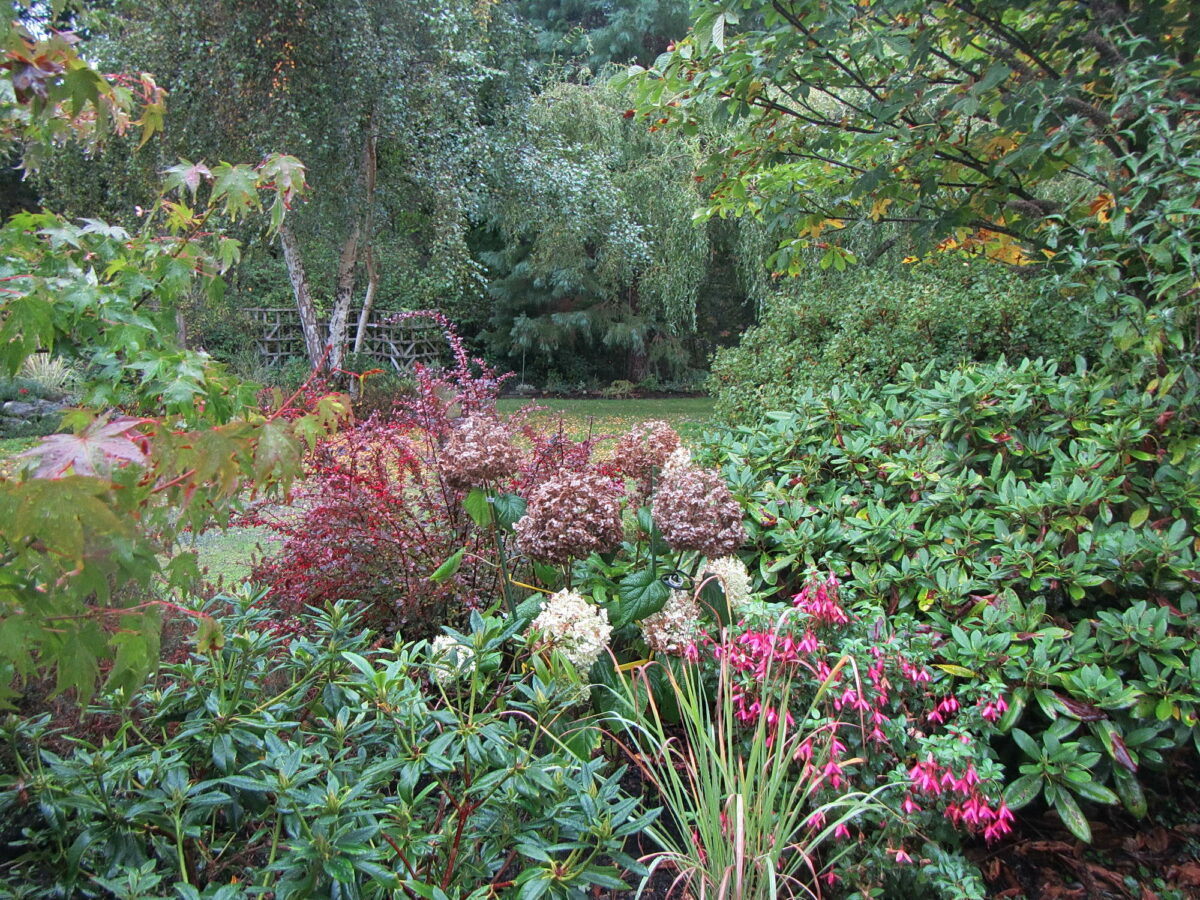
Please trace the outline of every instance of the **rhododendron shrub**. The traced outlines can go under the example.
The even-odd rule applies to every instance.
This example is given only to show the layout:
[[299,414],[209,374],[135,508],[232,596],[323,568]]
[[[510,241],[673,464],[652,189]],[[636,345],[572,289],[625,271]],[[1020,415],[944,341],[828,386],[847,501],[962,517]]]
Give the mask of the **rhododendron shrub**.
[[835,852],[844,851],[829,874],[848,888],[865,892],[889,878],[918,879],[925,841],[932,838],[949,848],[971,836],[992,843],[1009,832],[1013,816],[1002,799],[1004,773],[987,742],[1005,708],[1004,696],[985,684],[954,679],[934,662],[941,636],[928,629],[918,630],[907,615],[886,620],[857,612],[847,605],[837,577],[812,575],[788,605],[747,609],[743,618],[721,633],[703,635],[691,656],[714,674],[719,667],[730,673],[733,720],[750,736],[766,722],[768,742],[804,734],[792,755],[797,777],[807,784],[806,797],[814,812],[808,824],[815,834],[827,826],[821,807],[852,791],[876,791],[883,806],[837,827]]

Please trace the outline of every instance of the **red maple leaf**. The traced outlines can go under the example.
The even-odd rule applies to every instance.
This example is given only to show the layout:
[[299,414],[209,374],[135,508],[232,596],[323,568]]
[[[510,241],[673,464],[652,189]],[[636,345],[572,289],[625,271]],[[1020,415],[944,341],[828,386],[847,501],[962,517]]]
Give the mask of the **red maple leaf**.
[[87,476],[107,475],[115,467],[130,463],[143,464],[146,460],[144,449],[144,435],[133,430],[150,420],[131,417],[120,417],[111,421],[101,416],[77,434],[56,434],[45,437],[39,445],[18,456],[39,459],[34,478],[58,479],[68,474]]

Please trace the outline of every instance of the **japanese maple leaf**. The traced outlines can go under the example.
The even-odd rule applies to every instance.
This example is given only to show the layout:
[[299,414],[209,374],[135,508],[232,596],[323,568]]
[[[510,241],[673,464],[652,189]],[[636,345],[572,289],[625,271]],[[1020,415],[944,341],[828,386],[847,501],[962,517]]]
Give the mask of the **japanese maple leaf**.
[[141,464],[147,460],[139,440],[145,437],[133,430],[149,420],[141,418],[120,417],[110,421],[101,416],[79,434],[56,434],[45,437],[39,445],[19,455],[40,460],[33,477],[52,479],[60,478],[71,473],[84,476],[107,475],[113,468],[130,462]]

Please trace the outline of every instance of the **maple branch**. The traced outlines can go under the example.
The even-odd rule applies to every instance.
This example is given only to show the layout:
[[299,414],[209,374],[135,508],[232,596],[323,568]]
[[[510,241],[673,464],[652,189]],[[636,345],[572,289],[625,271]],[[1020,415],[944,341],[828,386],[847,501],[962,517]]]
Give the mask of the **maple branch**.
[[173,479],[163,484],[154,487],[151,492],[153,494],[166,490],[190,478],[196,474],[197,470],[194,468],[187,471]]
[[322,355],[308,377],[281,405],[277,410],[267,417],[267,421],[273,421],[291,407],[292,402],[304,392],[321,373],[332,349],[332,344],[327,344]]

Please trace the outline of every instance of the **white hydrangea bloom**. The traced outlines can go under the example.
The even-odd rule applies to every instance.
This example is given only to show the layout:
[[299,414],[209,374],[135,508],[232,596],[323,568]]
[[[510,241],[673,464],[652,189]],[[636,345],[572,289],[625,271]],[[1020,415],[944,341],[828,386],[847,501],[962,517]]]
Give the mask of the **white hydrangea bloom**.
[[744,563],[735,556],[726,556],[708,562],[705,570],[706,574],[715,576],[721,584],[730,609],[735,611],[745,606],[750,600],[750,575]]
[[435,680],[444,685],[449,684],[459,679],[470,675],[475,666],[475,653],[472,647],[461,644],[452,636],[444,634],[434,637],[431,643],[430,657],[434,664],[430,671]]
[[562,590],[550,596],[539,614],[532,622],[531,627],[540,633],[549,645],[561,651],[584,677],[607,646],[612,630],[605,610],[589,602],[576,592],[568,590]]
[[667,457],[662,467],[664,476],[669,470],[682,468],[690,466],[692,462],[690,452],[686,447],[681,445],[674,449]]
[[643,636],[651,650],[673,656],[684,656],[689,647],[693,645],[699,632],[701,611],[698,602],[689,591],[674,590],[662,610],[645,618],[641,623]]

